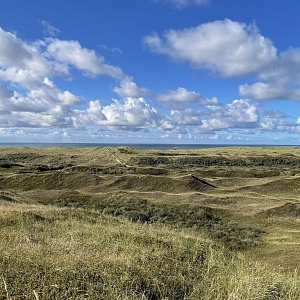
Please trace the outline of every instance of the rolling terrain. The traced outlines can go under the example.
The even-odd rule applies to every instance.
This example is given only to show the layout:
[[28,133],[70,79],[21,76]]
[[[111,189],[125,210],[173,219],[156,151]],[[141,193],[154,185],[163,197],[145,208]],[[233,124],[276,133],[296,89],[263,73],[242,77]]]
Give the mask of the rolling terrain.
[[[295,271],[300,265],[299,251],[300,247],[300,149],[296,147],[231,147],[196,150],[139,150],[127,147],[101,147],[76,149],[60,147],[40,149],[2,147],[0,154],[0,198],[2,234],[0,265],[2,272],[2,299],[53,299],[65,293],[73,299],[169,299],[253,299],[248,286],[242,289],[241,282],[236,281],[229,289],[223,290],[233,279],[226,276],[226,259],[243,256],[237,272],[245,272],[257,264],[263,269],[246,282],[254,289],[254,277],[271,273],[270,278],[261,279],[264,284],[257,289],[257,299],[297,299],[300,293],[296,287],[292,288],[299,278]],[[225,281],[218,284],[214,294],[198,284],[203,278],[216,280],[221,271]],[[207,264],[214,253],[219,260],[221,269],[213,275],[209,273]],[[74,269],[74,287],[65,287],[67,278],[72,277],[66,270]],[[91,286],[97,286],[99,298],[94,298]],[[194,267],[200,268],[205,264],[205,273],[195,272]],[[119,285],[115,282],[121,275],[125,276]],[[151,265],[153,270],[146,274],[147,264]],[[40,278],[34,271],[46,274]],[[30,282],[24,282],[25,272]],[[142,277],[146,279],[142,282],[138,279]],[[82,284],[82,293],[78,285]],[[192,277],[187,281],[188,274]],[[51,276],[55,282],[51,283]]]

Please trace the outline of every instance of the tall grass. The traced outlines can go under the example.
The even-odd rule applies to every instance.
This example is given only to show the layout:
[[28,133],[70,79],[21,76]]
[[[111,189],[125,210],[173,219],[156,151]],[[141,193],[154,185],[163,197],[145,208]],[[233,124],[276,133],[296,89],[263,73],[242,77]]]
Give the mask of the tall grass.
[[228,251],[201,232],[188,228],[182,228],[161,224],[133,223],[126,219],[102,215],[96,211],[71,208],[55,208],[51,206],[28,206],[10,202],[0,212],[0,278],[0,299],[123,299],[135,300],[140,299],[201,299],[205,300],[232,299],[300,299],[300,282],[297,276],[283,276],[267,268],[247,262],[241,253]]

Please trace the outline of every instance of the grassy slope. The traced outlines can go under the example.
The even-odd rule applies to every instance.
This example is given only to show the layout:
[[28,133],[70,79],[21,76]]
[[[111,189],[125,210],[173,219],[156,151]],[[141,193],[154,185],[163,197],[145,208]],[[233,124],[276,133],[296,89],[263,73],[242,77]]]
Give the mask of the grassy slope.
[[[297,147],[281,148],[222,148],[193,151],[141,151],[125,147],[73,149],[59,147],[50,149],[1,149],[0,164],[0,185],[1,229],[0,258],[2,281],[1,299],[52,299],[60,298],[119,299],[174,299],[271,299],[300,299],[299,279],[285,272],[299,267],[299,217],[298,182],[300,151]],[[276,267],[277,271],[256,264],[265,262]],[[255,229],[260,228],[268,232],[260,237],[260,232]],[[238,159],[249,162],[244,167]],[[243,253],[229,250],[234,249],[244,249]],[[253,248],[263,239],[263,245]]]
[[229,252],[216,242],[195,230],[150,224],[133,223],[122,218],[105,217],[97,212],[79,209],[17,203],[8,203],[1,202],[1,234],[0,255],[2,282],[1,299],[64,299],[215,299],[267,299],[271,295],[282,295],[281,299],[297,299],[300,294],[298,277],[280,275],[271,270],[247,261],[240,253]]

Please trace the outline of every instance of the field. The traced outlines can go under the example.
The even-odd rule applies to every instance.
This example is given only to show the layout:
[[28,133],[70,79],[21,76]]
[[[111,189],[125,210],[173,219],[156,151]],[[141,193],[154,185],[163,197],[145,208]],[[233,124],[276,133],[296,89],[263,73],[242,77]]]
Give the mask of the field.
[[195,150],[139,150],[127,147],[68,148],[62,147],[37,149],[31,148],[3,148],[0,153],[0,299],[142,299],[154,300],[158,299],[249,300],[300,299],[300,278],[297,272],[300,265],[300,147],[230,147]]

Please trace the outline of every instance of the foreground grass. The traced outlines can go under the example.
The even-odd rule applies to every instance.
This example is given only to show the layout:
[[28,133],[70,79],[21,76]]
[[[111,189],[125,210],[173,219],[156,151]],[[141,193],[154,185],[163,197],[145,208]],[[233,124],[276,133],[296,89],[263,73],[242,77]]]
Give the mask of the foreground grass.
[[292,276],[282,275],[258,265],[249,263],[240,253],[230,252],[197,230],[160,224],[134,223],[122,218],[107,216],[93,210],[84,210],[76,208],[60,208],[49,206],[2,202],[0,217],[1,230],[0,235],[0,273],[1,278],[0,299],[145,299],[201,299],[205,300],[232,299],[300,299],[300,281],[296,274]]

